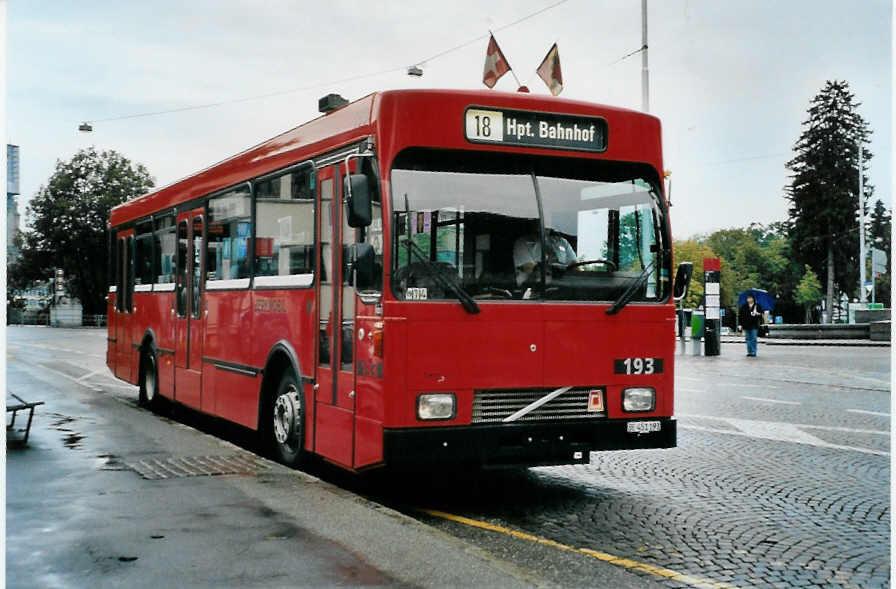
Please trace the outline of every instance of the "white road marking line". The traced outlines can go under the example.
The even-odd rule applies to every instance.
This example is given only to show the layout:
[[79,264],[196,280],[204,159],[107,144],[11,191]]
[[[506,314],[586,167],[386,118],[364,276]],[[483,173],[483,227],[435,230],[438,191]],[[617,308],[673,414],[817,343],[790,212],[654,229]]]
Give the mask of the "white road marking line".
[[851,433],[863,434],[882,435],[889,436],[891,432],[887,431],[879,430],[857,429],[844,427],[809,425],[799,425],[798,427],[828,431],[833,431]]
[[685,380],[699,382],[703,382],[704,379],[693,377],[684,376],[676,375],[676,380]]
[[796,405],[800,405],[803,403],[792,401],[788,401],[773,399],[755,397],[747,396],[743,396],[740,398],[759,402],[763,402],[779,404]]
[[[891,381],[870,377],[864,376],[857,374],[849,374],[849,379],[858,379],[876,383],[889,387]],[[800,366],[797,368],[801,371],[810,371],[820,373],[825,375],[829,375],[833,372],[839,375],[843,376],[842,373],[833,371],[828,369],[817,368],[808,366]],[[763,368],[766,369],[773,368],[788,369],[793,370],[795,366],[783,364],[768,364],[763,361]]]
[[821,441],[813,442],[794,440],[781,440],[769,437],[756,435],[754,433],[740,432],[722,429],[709,428],[705,427],[679,424],[680,429],[685,429],[715,433],[741,436],[753,438],[769,439],[775,441],[782,441],[806,444],[824,448],[851,451],[886,457],[891,455],[889,452],[879,451],[865,448],[849,446],[830,444]]
[[855,409],[848,409],[847,412],[861,414],[865,414],[886,417],[890,417],[889,413],[871,411]]
[[98,387],[85,382],[82,382],[76,378],[65,373],[46,366],[41,365],[40,368],[47,371],[51,372],[55,374],[78,384],[91,390],[98,392],[102,391],[102,389]]
[[106,382],[99,386],[104,387],[114,387],[129,390],[138,390],[139,387],[136,385],[132,385],[124,383],[110,382]]
[[22,342],[17,345],[20,345],[34,347],[46,350],[58,352],[63,352],[89,356],[97,358],[105,358],[105,355],[95,354],[90,354],[82,350],[78,350],[51,346],[45,344],[27,343]]
[[676,386],[674,390],[680,392],[699,393],[703,393],[704,391],[702,390]]
[[688,418],[716,420],[734,427],[737,431],[726,429],[694,425],[679,422],[679,427],[686,429],[715,433],[737,435],[754,438],[805,444],[818,447],[851,451],[882,456],[890,456],[889,452],[859,447],[834,444],[826,442],[800,429],[805,428],[835,431],[843,431],[849,433],[864,433],[888,436],[889,432],[870,430],[864,430],[826,426],[817,426],[805,424],[795,424],[742,419],[692,414],[676,414],[678,418]]
[[[796,423],[794,424],[787,424],[799,428],[806,428],[850,433],[884,435],[890,435],[890,431],[880,430],[872,430],[852,428],[836,426],[827,426],[811,424],[802,424]],[[707,419],[727,422],[738,421],[737,418],[714,416],[698,414],[678,413],[674,416],[681,418]],[[745,422],[750,420],[741,420]]]
[[92,377],[102,373],[106,371],[108,369],[104,368],[101,368],[103,369],[96,370],[82,376],[77,379],[80,383]]
[[730,383],[723,382],[719,383],[722,386],[740,388],[750,388],[771,389],[775,389],[779,388],[775,385],[765,384],[733,383]]

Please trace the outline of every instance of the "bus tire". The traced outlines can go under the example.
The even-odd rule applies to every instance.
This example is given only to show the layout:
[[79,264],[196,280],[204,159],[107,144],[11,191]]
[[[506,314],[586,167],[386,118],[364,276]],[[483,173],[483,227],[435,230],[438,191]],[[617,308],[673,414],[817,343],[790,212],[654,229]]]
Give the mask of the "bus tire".
[[267,441],[275,459],[285,465],[294,468],[301,466],[305,458],[304,442],[305,424],[305,414],[304,401],[298,380],[292,368],[288,367],[284,371],[276,388],[271,396],[265,412],[265,427]]
[[143,353],[143,357],[141,363],[142,368],[141,371],[139,387],[139,405],[155,410],[159,404],[158,375],[158,367],[154,351],[148,350]]

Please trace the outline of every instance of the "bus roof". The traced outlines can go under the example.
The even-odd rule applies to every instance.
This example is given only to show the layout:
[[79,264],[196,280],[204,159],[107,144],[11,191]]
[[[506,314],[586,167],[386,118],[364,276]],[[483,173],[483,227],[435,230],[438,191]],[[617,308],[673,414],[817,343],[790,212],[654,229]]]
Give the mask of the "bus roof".
[[[510,93],[487,90],[391,90],[368,95],[332,112],[327,113],[191,175],[113,208],[110,217],[110,225],[116,226],[178,205],[355,142],[376,133],[382,165],[386,165],[404,146],[417,145],[459,149],[494,150],[495,146],[467,142],[462,131],[465,108],[471,106],[514,109],[525,111],[602,117],[607,120],[613,137],[611,148],[602,154],[587,154],[583,156],[649,162],[662,171],[659,120],[651,115],[627,109],[527,93]],[[528,147],[501,146],[502,150],[558,156],[557,151]]]

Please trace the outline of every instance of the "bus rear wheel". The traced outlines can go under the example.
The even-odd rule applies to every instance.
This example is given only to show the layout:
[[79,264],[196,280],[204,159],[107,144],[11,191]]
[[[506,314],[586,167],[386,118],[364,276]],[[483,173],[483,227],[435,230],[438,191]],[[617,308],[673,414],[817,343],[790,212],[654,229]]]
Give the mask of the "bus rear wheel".
[[143,367],[139,390],[139,405],[155,410],[158,406],[158,373],[155,355],[151,350],[144,353],[143,361],[141,363]]
[[294,370],[290,369],[285,370],[268,407],[267,416],[268,442],[273,452],[275,459],[287,466],[295,468],[300,467],[305,457],[304,444],[305,417],[304,402]]

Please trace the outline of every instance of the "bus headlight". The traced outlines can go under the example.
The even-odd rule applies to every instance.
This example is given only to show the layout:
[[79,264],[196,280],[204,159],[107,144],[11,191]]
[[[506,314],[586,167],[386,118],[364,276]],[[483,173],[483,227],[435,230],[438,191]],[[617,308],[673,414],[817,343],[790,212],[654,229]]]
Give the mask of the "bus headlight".
[[654,389],[649,387],[636,387],[632,388],[627,388],[623,390],[622,399],[622,404],[624,412],[645,412],[652,411],[655,407],[656,394]]
[[417,401],[417,417],[421,420],[448,420],[456,417],[456,398],[454,393],[426,393],[418,396]]

